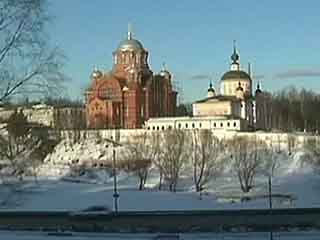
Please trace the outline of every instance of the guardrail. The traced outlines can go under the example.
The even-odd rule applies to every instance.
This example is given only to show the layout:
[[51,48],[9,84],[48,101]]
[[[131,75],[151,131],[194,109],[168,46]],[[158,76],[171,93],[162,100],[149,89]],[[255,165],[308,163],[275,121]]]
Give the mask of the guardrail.
[[93,213],[61,211],[57,212],[53,211],[0,211],[0,229],[7,230],[20,230],[67,231],[124,232],[217,232],[240,231],[277,231],[286,230],[289,228],[298,228],[302,229],[311,228],[320,229],[320,208],[302,208],[298,209],[276,209],[272,210],[264,209],[236,210],[220,210],[178,211],[129,211],[127,212]]

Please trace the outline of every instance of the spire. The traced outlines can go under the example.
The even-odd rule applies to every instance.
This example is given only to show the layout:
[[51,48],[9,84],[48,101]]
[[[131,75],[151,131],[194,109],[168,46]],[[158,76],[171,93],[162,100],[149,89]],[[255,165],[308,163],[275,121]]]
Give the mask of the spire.
[[257,89],[261,90],[261,84],[259,80],[257,84]]
[[128,40],[131,40],[132,38],[132,27],[131,23],[128,23],[128,30],[127,34],[128,36]]
[[212,81],[210,78],[208,91],[214,91],[213,84],[212,85]]
[[248,74],[250,77],[251,79],[251,64],[252,63],[248,62]]
[[215,91],[212,84],[212,80],[210,78],[209,86],[208,90],[207,97],[210,98],[215,96]]
[[233,53],[231,57],[232,63],[233,64],[238,64],[239,58],[239,56],[237,52],[236,45],[236,40],[233,40]]
[[231,56],[232,63],[231,64],[231,70],[234,71],[239,71],[240,69],[239,58],[239,54],[237,52],[236,46],[236,42],[234,39],[233,44],[233,54]]
[[162,65],[162,71],[167,71],[167,66],[165,62],[163,62]]
[[262,92],[260,85],[260,81],[258,81],[257,85],[256,94],[258,94]]

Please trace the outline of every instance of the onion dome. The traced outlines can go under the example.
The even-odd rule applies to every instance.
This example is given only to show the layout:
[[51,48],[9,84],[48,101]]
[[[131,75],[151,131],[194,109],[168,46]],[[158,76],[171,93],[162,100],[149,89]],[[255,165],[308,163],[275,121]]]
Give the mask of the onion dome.
[[171,73],[168,71],[165,63],[163,63],[162,68],[162,69],[159,74],[161,75],[159,76],[162,76],[168,79],[171,79]]
[[234,50],[234,51],[232,55],[231,56],[232,64],[237,64],[239,61],[239,56],[235,49]]
[[91,75],[92,78],[95,79],[99,78],[103,75],[102,72],[95,67]]
[[215,92],[215,91],[212,85],[212,82],[210,82],[208,90],[208,92]]
[[232,64],[237,64],[239,62],[239,58],[240,58],[238,53],[237,52],[235,40],[233,42],[233,54],[231,56]]
[[235,42],[234,40],[233,53],[231,56],[232,63],[231,64],[231,69],[223,75],[221,79],[222,81],[231,80],[231,81],[236,80],[250,80],[251,82],[251,78],[250,76],[247,72],[240,70],[239,55],[237,52],[236,45],[235,47]]
[[260,83],[258,82],[256,91],[255,92],[256,95],[262,93],[261,89],[260,88]]
[[243,89],[240,82],[239,83],[239,84],[237,88],[236,87],[236,91],[243,91]]
[[208,99],[210,97],[216,96],[215,95],[215,91],[212,85],[212,82],[210,82],[207,94]]

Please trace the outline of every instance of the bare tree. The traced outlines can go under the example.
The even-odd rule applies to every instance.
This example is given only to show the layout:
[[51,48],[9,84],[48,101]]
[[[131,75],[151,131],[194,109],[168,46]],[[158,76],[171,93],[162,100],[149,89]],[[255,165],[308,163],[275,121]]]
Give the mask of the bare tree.
[[155,137],[151,134],[146,132],[142,134],[130,139],[124,148],[126,149],[124,154],[126,158],[123,165],[127,171],[132,172],[139,178],[139,190],[143,190],[146,183],[149,171],[152,163],[157,157],[159,153],[159,143]]
[[163,132],[161,143],[161,151],[159,156],[162,160],[162,168],[164,179],[169,186],[169,191],[176,191],[177,184],[180,176],[180,173],[186,161],[188,152],[186,150],[187,143],[186,138],[187,140],[186,134],[183,130],[174,129],[172,130],[168,130]]
[[274,144],[270,143],[269,145],[264,145],[264,147],[261,147],[260,152],[262,159],[262,166],[261,166],[263,174],[272,177],[274,177],[275,172],[280,166],[280,156],[283,152],[278,150],[278,149]]
[[193,170],[193,178],[195,186],[197,192],[201,191],[210,180],[216,178],[222,171],[224,162],[221,156],[222,150],[222,146],[218,139],[214,136],[213,136],[211,131],[207,130],[197,130],[193,132],[191,147],[191,151]]
[[131,159],[127,159],[121,162],[118,167],[129,173],[133,173],[134,175],[138,177],[139,181],[139,186],[138,188],[140,191],[144,189],[147,179],[150,167],[151,167],[151,163],[152,163],[150,159],[140,159],[135,158]]
[[281,153],[282,148],[281,144],[282,142],[281,138],[282,134],[277,134],[276,145],[272,145],[274,150],[275,148],[277,153]]
[[257,173],[257,171],[262,162],[262,156],[261,152],[265,149],[265,145],[260,141],[255,138],[241,137],[235,137],[229,144],[232,158],[233,162],[233,168],[238,178],[240,184],[241,190],[245,193],[249,192],[252,189],[253,185],[254,178]]
[[64,77],[60,71],[61,67],[61,62],[62,56],[57,48],[52,49],[48,44],[48,40],[45,31],[46,24],[49,20],[46,8],[48,4],[46,0],[2,0],[0,3],[0,79],[0,103],[4,101],[8,98],[17,94],[39,94],[51,92],[57,89],[58,85]]
[[287,142],[288,148],[287,146],[288,150],[288,154],[289,156],[291,155],[293,150],[295,149],[296,145],[296,137],[294,135],[290,134],[288,136]]
[[306,151],[306,153],[304,157],[306,161],[310,163],[315,169],[319,170],[320,168],[320,140],[319,136],[311,138],[310,138],[306,140],[304,144],[304,148]]
[[161,190],[162,188],[164,176],[164,171],[165,163],[164,165],[165,160],[162,156],[161,151],[161,142],[163,137],[160,132],[151,132],[147,134],[149,134],[150,140],[152,143],[152,145],[157,153],[154,157],[152,161],[152,164],[156,167],[159,172],[159,181],[158,190]]

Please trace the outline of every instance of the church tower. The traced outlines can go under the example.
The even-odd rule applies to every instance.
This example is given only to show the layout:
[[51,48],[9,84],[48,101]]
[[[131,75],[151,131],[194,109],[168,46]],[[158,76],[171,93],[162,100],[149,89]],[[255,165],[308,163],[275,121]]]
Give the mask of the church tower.
[[130,77],[131,80],[136,82],[141,83],[141,79],[139,79],[139,75],[150,75],[151,71],[148,64],[148,51],[144,49],[144,48],[141,42],[133,38],[133,34],[130,25],[128,25],[127,39],[121,41],[118,47],[114,53],[113,51],[113,70],[114,74],[120,78]]
[[244,95],[247,96],[251,96],[252,94],[252,81],[250,75],[246,72],[242,70],[241,71],[240,60],[240,56],[237,50],[235,40],[233,43],[233,52],[231,56],[231,62],[230,71],[227,72],[222,76],[221,81],[221,86],[220,84],[221,90],[221,94],[228,96],[236,96],[238,87],[240,82],[242,89],[243,87]]
[[176,92],[172,89],[171,80],[171,75],[168,71],[164,71],[160,76],[156,78],[157,75],[153,75],[148,63],[148,52],[143,46],[141,42],[133,37],[131,27],[129,26],[126,38],[121,42],[113,53],[113,67],[111,71],[107,72],[102,72],[96,69],[92,72],[91,79],[92,83],[86,94],[86,104],[87,126],[90,128],[118,128],[133,129],[143,127],[144,122],[151,117],[158,116],[170,116],[174,114],[176,106]]

